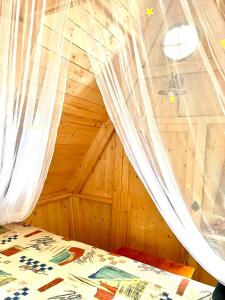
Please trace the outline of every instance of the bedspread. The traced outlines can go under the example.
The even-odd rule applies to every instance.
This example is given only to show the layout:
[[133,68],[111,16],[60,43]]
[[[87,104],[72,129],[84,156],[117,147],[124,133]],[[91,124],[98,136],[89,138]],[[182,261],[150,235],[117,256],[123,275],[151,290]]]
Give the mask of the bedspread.
[[50,300],[97,299],[101,300],[122,299],[130,299],[137,300],[141,299],[170,300],[184,300],[188,299],[193,300],[207,300],[211,299],[213,288],[208,286],[130,259],[110,253],[92,246],[71,240],[69,241],[60,236],[50,233],[38,228],[17,224],[11,224],[4,226],[0,226],[0,300],[42,300],[46,299]]

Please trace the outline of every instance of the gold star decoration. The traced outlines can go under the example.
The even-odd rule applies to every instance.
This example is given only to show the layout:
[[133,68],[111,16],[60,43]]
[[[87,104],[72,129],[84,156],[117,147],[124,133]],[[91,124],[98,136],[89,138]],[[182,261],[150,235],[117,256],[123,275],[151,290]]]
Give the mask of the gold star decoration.
[[175,103],[175,96],[174,95],[170,95],[169,98],[169,102],[171,103]]
[[147,8],[146,13],[146,15],[151,16],[155,13],[154,12],[153,8]]
[[225,39],[221,40],[220,39],[220,43],[221,47],[225,49]]

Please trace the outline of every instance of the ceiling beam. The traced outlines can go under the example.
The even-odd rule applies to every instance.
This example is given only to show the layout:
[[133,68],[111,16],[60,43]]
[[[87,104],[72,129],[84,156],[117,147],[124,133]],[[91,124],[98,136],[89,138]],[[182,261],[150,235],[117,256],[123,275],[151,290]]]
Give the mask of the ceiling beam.
[[111,121],[109,119],[107,122],[103,123],[98,132],[90,147],[80,165],[76,171],[71,181],[69,188],[74,194],[76,194],[80,193],[87,180],[102,154],[111,138],[114,132],[114,127]]

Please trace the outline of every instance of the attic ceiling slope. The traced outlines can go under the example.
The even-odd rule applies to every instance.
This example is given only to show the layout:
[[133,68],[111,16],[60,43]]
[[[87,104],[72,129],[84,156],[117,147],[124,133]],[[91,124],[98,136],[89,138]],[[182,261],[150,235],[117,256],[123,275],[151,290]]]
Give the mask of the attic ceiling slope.
[[[43,191],[41,198],[63,192],[71,191],[71,183],[80,166],[85,159],[90,147],[95,147],[91,144],[97,140],[97,135],[100,129],[107,120],[108,116],[86,51],[87,49],[82,40],[82,34],[88,30],[87,25],[81,17],[78,5],[71,7],[67,27],[65,45],[63,49],[63,58],[70,61],[69,65],[68,80],[62,117],[58,133],[58,137],[54,154],[47,179]],[[113,17],[109,12],[103,16],[100,12],[103,7],[107,8],[105,0],[98,0],[96,8],[94,12],[95,16],[96,27],[103,29],[105,41],[107,41],[106,47],[110,47],[121,38],[121,28],[112,23]],[[54,53],[54,43],[49,44],[49,37],[53,34],[57,34],[57,28],[51,28],[49,18],[60,17],[58,13],[53,15],[50,10],[45,19],[45,30],[43,46],[47,55]],[[153,42],[149,44],[149,50],[154,56],[154,46],[160,42],[158,37],[163,35],[162,19],[151,18],[146,20],[146,31],[149,26],[154,26],[154,31],[155,35],[152,39]],[[116,0],[116,4],[120,13],[121,18],[121,22],[126,30],[129,28],[128,23],[130,18],[127,7],[128,1],[124,0]],[[162,57],[157,56],[155,71],[155,76],[162,76],[164,69],[160,68]],[[156,8],[159,4],[158,0],[142,1],[142,6],[146,5]],[[135,7],[136,0],[133,0],[128,3],[132,8],[132,17],[135,21],[137,10]],[[72,42],[72,50],[70,54],[68,48],[71,38],[69,29],[71,25],[75,33]],[[172,17],[172,0],[166,0],[167,13]],[[223,1],[214,0],[221,9],[225,10],[225,5]],[[84,5],[86,16],[91,14],[87,1]],[[196,72],[202,67],[195,64]],[[49,0],[50,6],[55,2]],[[181,68],[187,68],[182,65]],[[42,63],[45,64],[44,58]]]
[[[76,6],[71,9],[68,22],[68,29],[65,34],[67,41],[71,40],[70,31],[70,25],[76,34],[72,41],[72,53],[69,57],[66,41],[63,53],[63,59],[70,59],[67,87],[62,117],[58,133],[55,151],[42,194],[41,198],[45,198],[55,194],[69,192],[73,189],[75,193],[79,193],[81,189],[95,165],[96,164],[90,164],[87,175],[82,174],[83,165],[87,164],[88,153],[92,152],[96,147],[95,142],[100,143],[101,145],[96,156],[96,162],[107,144],[107,138],[101,143],[100,138],[106,127],[109,140],[113,130],[113,126],[109,122],[104,124],[108,117],[87,55],[85,45],[82,41],[82,35],[87,29],[86,25],[79,15],[79,11]],[[106,35],[104,40],[108,42],[107,47],[111,47],[113,42],[120,38],[121,28],[115,27],[112,21],[112,16],[108,15],[108,18],[104,18],[101,14],[101,7],[105,5],[105,1],[102,0],[98,2],[100,6],[96,8],[96,26],[102,28]],[[45,20],[45,33],[44,46],[49,56],[54,50],[54,45],[48,43],[49,37],[53,32],[57,35],[57,28],[51,28],[50,18],[60,18],[60,14],[48,14]],[[125,0],[118,0],[117,5],[124,22],[126,28],[128,28],[129,16]],[[161,22],[150,21],[155,23],[155,38],[161,26]],[[135,18],[135,12],[137,12],[134,0],[132,0],[132,18]],[[158,4],[156,0],[151,0],[152,4],[155,8]],[[86,13],[91,14],[86,5]],[[75,124],[79,124],[79,131]],[[169,6],[171,0],[167,0]]]

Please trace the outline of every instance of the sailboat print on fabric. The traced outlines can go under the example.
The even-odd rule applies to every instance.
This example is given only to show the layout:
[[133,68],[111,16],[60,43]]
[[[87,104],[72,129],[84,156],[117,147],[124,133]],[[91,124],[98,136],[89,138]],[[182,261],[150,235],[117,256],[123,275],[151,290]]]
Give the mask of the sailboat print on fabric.
[[104,266],[96,272],[91,275],[87,278],[78,277],[73,275],[77,279],[83,283],[97,288],[97,292],[94,297],[100,300],[104,299],[105,300],[109,300],[113,299],[117,295],[126,296],[127,299],[140,299],[146,288],[149,283],[134,275],[120,269],[116,268],[113,266]]
[[74,247],[70,247],[69,249],[65,250],[65,249],[61,252],[55,255],[50,261],[51,262],[57,264],[61,266],[65,265],[78,259],[84,254],[85,250],[80,248]]

